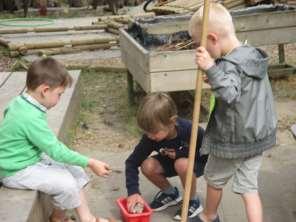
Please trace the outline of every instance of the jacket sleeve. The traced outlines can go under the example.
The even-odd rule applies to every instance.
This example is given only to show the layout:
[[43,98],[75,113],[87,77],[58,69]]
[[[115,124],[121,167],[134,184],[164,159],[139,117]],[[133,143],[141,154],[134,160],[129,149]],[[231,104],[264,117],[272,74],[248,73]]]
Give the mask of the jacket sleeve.
[[152,153],[153,149],[153,142],[148,138],[144,135],[141,140],[134,150],[125,162],[126,185],[127,191],[129,196],[136,193],[140,193],[139,188],[139,171],[138,169],[146,158]]
[[221,99],[227,103],[230,104],[238,100],[241,94],[241,81],[239,71],[234,64],[233,64],[229,62],[225,61],[224,68],[222,69],[221,70],[220,66],[214,65],[209,69],[206,72],[209,82],[216,97]]
[[73,165],[77,165],[85,168],[88,164],[88,158],[74,151],[69,149],[68,147],[58,140],[56,136],[48,126],[46,120],[40,117],[40,118],[33,118],[25,129],[25,134],[28,139],[32,144],[35,147],[48,155],[53,159],[57,161]]

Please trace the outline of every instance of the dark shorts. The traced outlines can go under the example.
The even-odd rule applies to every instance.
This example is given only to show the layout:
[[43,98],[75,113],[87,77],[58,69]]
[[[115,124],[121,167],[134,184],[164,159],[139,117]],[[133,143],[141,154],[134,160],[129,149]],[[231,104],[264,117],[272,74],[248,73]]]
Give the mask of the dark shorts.
[[[165,176],[168,177],[172,177],[177,176],[177,172],[176,171],[174,165],[175,160],[173,160],[165,156],[159,155],[161,154],[157,154],[152,156],[151,157],[159,161],[165,173]],[[195,161],[194,168],[194,170],[196,177],[199,177],[203,175],[204,173],[204,169],[207,162],[208,156],[209,155],[205,155],[201,156],[197,153],[196,155],[198,155]]]

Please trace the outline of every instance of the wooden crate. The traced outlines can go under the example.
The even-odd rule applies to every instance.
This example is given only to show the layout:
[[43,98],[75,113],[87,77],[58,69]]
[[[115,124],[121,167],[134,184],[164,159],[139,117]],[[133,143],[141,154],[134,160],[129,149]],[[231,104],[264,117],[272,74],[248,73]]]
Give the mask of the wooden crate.
[[[195,63],[195,50],[167,51],[159,51],[149,50],[136,41],[128,31],[120,29],[120,42],[122,57],[123,61],[136,82],[143,88],[145,92],[174,91],[190,90],[195,89],[195,83],[197,71],[197,67]],[[233,12],[233,18],[238,37],[242,42],[246,41],[251,44],[256,46],[282,44],[296,42],[296,10],[292,8],[283,11],[281,8],[264,7],[266,8],[259,7],[259,8]],[[175,33],[183,30],[187,30],[190,16],[174,16],[174,20],[167,17],[163,17],[155,18],[157,21],[147,20],[147,24],[143,19],[141,26],[145,33],[154,35]],[[210,86],[205,85],[206,88]]]
[[156,52],[147,50],[131,37],[123,28],[120,32],[120,42],[123,61],[137,83],[139,83],[145,92],[171,91],[190,90],[195,89],[195,84],[197,69],[197,67],[194,61],[193,50]]

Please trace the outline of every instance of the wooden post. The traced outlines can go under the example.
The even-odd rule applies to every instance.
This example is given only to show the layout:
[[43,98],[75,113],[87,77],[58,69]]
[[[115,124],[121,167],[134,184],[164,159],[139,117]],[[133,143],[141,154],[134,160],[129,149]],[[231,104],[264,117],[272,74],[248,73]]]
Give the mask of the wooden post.
[[279,44],[278,46],[278,50],[279,64],[284,64],[285,62],[285,51],[284,44]]
[[[187,222],[189,202],[192,182],[193,176],[193,171],[195,158],[196,148],[196,143],[198,131],[198,127],[200,111],[201,97],[202,87],[203,81],[202,77],[203,73],[202,69],[198,69],[197,74],[195,94],[194,108],[193,113],[193,118],[191,135],[189,151],[188,166],[186,177],[185,190],[183,200],[181,222]],[[207,28],[209,13],[209,8],[210,4],[209,0],[204,0],[203,18],[202,23],[201,42],[201,46],[205,47],[207,38]]]
[[134,100],[134,86],[133,77],[131,73],[127,70],[127,81],[128,95],[128,99],[129,105],[133,105],[135,101]]

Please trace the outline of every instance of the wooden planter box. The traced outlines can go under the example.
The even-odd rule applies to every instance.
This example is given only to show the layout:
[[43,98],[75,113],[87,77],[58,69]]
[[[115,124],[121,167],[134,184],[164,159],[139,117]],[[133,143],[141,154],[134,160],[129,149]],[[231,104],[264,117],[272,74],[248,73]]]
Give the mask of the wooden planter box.
[[[195,62],[195,50],[167,51],[156,51],[145,48],[142,44],[135,40],[129,31],[122,29],[120,31],[120,42],[122,58],[130,73],[138,84],[143,88],[145,92],[172,91],[190,90],[195,89],[195,84],[197,69]],[[286,8],[268,7],[262,8],[249,9],[244,11],[237,11],[232,13],[235,26],[239,39],[243,42],[247,41],[249,43],[256,46],[282,44],[296,42],[296,12],[295,8]],[[158,17],[152,20],[143,20],[138,22],[143,32],[149,35],[161,35],[165,34],[169,35],[181,31],[186,31],[188,27],[188,22],[191,16],[175,16],[173,17]]]

